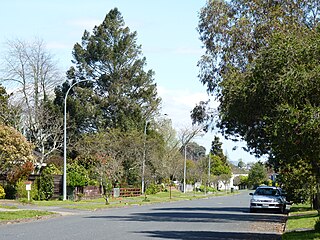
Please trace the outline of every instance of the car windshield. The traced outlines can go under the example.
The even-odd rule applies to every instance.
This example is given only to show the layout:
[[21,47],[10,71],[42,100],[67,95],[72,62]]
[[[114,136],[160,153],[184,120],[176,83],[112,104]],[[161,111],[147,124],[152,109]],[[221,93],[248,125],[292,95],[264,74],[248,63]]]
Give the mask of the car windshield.
[[265,188],[260,188],[255,191],[255,195],[267,195],[272,196],[279,195],[279,191],[277,189]]

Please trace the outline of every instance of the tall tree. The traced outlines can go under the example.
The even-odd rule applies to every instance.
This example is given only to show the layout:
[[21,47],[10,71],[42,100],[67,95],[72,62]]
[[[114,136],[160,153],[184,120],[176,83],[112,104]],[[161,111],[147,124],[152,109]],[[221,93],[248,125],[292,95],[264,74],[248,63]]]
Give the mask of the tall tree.
[[[313,30],[317,25],[319,21],[319,16],[320,2],[311,0],[302,0],[292,1],[288,0],[280,1],[258,1],[242,0],[224,1],[213,0],[206,3],[199,16],[200,20],[198,30],[206,51],[198,63],[200,70],[199,78],[202,83],[207,86],[207,92],[215,96],[222,103],[235,99],[228,97],[224,89],[233,86],[229,91],[239,91],[240,83],[234,76],[241,73],[245,74],[247,65],[252,63],[259,54],[260,48],[266,46],[273,32],[277,31],[281,31],[290,33],[293,28],[306,27]],[[194,122],[199,122],[206,123],[206,129],[215,126],[220,117],[224,115],[219,108],[220,115],[210,109],[209,102],[201,102],[193,109],[192,116]],[[221,126],[226,128],[221,132],[231,138],[243,137],[241,134],[234,134],[233,126]],[[243,134],[251,135],[251,131]]]
[[[0,80],[7,85],[14,87],[15,91],[11,95],[10,105],[15,109],[20,109],[21,113],[21,119],[20,126],[15,126],[23,132],[29,141],[33,143],[37,151],[41,154],[40,163],[43,162],[47,154],[57,149],[57,145],[52,145],[51,138],[44,138],[42,133],[46,132],[51,135],[55,135],[56,140],[61,135],[61,131],[56,131],[52,132],[52,125],[61,125],[61,119],[53,111],[48,111],[47,106],[50,101],[49,97],[52,96],[54,87],[61,82],[61,77],[53,57],[46,49],[43,40],[36,40],[29,42],[17,39],[7,42],[7,53],[4,57],[3,73]],[[50,122],[46,121],[50,118]],[[61,144],[61,136],[60,138],[60,146]]]
[[[81,43],[76,43],[73,49],[74,65],[69,70],[67,74],[68,79],[73,83],[84,80],[88,80],[77,86],[82,87],[82,91],[70,91],[70,102],[68,99],[68,109],[71,119],[73,119],[79,131],[97,131],[100,129],[117,128],[125,130],[134,129],[143,129],[146,120],[153,111],[157,110],[160,100],[157,95],[156,85],[153,81],[153,70],[145,71],[146,59],[142,57],[141,46],[137,44],[137,32],[131,32],[126,25],[120,13],[116,7],[108,13],[101,25],[94,27],[92,35],[87,31],[84,32]],[[55,91],[57,96],[56,103],[62,104],[62,100],[71,83],[67,82]],[[72,98],[78,100],[76,105],[72,106],[71,103]],[[81,106],[85,105],[85,109]]]
[[260,48],[266,45],[271,34],[275,31],[289,31],[293,27],[305,26],[309,28],[313,28],[318,25],[319,20],[320,2],[312,0],[287,0],[279,1],[275,0],[267,1],[235,0],[230,1],[222,0],[208,1],[200,13],[199,30],[200,38],[206,48],[206,52],[198,63],[200,67],[200,81],[207,86],[208,92],[212,93],[216,92],[219,97],[222,97],[220,82],[226,79],[230,70],[244,71],[248,63],[250,63],[255,59]]
[[155,169],[155,173],[158,179],[174,180],[180,177],[181,173],[181,169],[183,168],[183,158],[180,152],[180,143],[176,135],[176,131],[173,129],[171,119],[164,119],[163,121],[159,121],[155,126],[159,133],[161,133],[163,148],[159,155],[155,155],[151,158],[152,164]]
[[11,126],[18,128],[20,121],[20,113],[19,108],[18,108],[10,103],[10,95],[7,93],[5,88],[0,84],[0,124]]
[[199,145],[195,142],[191,142],[187,145],[186,150],[187,158],[191,160],[197,161],[204,157],[205,155],[206,150],[205,147]]
[[249,172],[248,179],[248,183],[252,186],[256,187],[263,183],[268,179],[267,176],[267,172],[266,168],[264,164],[260,162],[256,162],[251,168]]
[[212,141],[211,146],[210,152],[212,155],[216,155],[220,157],[222,161],[226,162],[227,159],[223,152],[222,146],[222,142],[221,142],[219,137],[218,136],[214,136],[214,140]]
[[[199,62],[200,69],[200,80],[208,86],[208,91],[216,96],[220,102],[218,120],[218,126],[225,135],[243,138],[247,143],[248,150],[259,156],[263,154],[268,154],[273,165],[278,168],[302,160],[309,164],[312,168],[312,172],[317,179],[318,199],[320,199],[319,136],[319,101],[320,97],[319,86],[319,30],[318,32],[320,1],[246,1],[235,0],[233,1],[209,1],[200,14],[199,33],[207,51]],[[206,106],[200,104],[196,112],[199,117],[196,121],[207,121]]]

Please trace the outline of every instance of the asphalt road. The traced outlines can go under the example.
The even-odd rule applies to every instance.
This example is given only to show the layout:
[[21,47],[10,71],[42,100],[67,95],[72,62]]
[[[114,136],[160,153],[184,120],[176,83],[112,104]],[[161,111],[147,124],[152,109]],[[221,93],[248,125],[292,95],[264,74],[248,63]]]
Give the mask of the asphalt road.
[[250,196],[247,191],[232,196],[214,197],[200,200],[186,201],[145,206],[135,206],[126,208],[110,209],[93,212],[80,212],[70,215],[24,223],[0,225],[0,240],[36,240],[40,239],[53,240],[127,240],[136,240],[157,239],[162,240],[169,239],[188,240],[195,239],[199,240],[216,239],[281,239],[281,234],[286,216],[284,215],[266,212],[262,213],[250,213],[248,208]]

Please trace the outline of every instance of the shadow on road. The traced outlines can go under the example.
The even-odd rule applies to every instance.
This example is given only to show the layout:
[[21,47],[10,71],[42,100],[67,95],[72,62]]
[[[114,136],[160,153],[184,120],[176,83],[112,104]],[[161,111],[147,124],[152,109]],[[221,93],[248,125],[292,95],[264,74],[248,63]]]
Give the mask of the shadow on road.
[[237,240],[243,239],[250,240],[280,240],[282,235],[275,234],[269,233],[271,234],[265,233],[256,233],[234,232],[224,232],[204,231],[144,231],[135,233],[145,234],[149,236],[147,237],[154,238],[172,239],[183,240],[193,240],[197,239],[206,240],[208,239],[213,240],[219,240],[223,239],[228,240],[228,239]]
[[107,216],[99,215],[90,216],[86,217],[95,219],[100,218],[112,220],[125,221],[153,222],[202,222],[206,223],[211,222],[227,222],[236,221],[265,222],[282,223],[285,217],[283,216],[268,214],[260,214],[238,213],[222,213],[216,212],[212,213],[204,212],[198,212],[194,209],[193,211],[189,209],[188,211],[167,211],[163,210],[163,212],[134,213],[126,216]]
[[208,212],[215,211],[232,212],[239,212],[248,213],[249,211],[249,209],[248,208],[238,207],[217,208],[213,207],[188,207],[184,208],[180,207],[182,208],[155,208],[151,210],[158,211],[210,211]]

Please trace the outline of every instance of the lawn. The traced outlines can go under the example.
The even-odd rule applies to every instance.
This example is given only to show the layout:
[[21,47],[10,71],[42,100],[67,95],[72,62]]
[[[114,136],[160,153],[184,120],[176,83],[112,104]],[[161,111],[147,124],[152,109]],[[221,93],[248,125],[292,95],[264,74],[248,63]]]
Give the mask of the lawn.
[[52,215],[53,213],[45,211],[27,210],[21,210],[17,211],[1,211],[0,214],[0,222],[3,221],[8,221],[25,219],[32,218],[37,218],[43,216]]
[[296,205],[293,205],[291,208],[290,212],[291,212],[286,225],[286,233],[283,234],[282,239],[285,240],[296,240],[307,239],[320,240],[320,233],[313,230],[316,221],[319,217],[317,215],[317,211],[311,210],[310,205],[304,204],[300,204]]
[[[145,196],[143,195],[136,197],[114,198],[109,198],[109,203],[107,206],[104,198],[102,198],[89,200],[73,201],[68,200],[64,201],[55,200],[45,201],[33,201],[28,204],[40,207],[46,207],[55,206],[63,208],[71,209],[86,210],[92,211],[107,208],[120,207],[124,207],[132,205],[141,205],[158,203],[163,202],[169,202],[185,200],[189,200],[210,197],[225,195],[232,193],[227,193],[223,191],[211,194],[204,195],[204,193],[198,192],[183,193],[176,190],[172,190],[171,197],[169,192],[161,192],[153,195],[149,195]],[[1,205],[0,204],[0,208],[11,208],[9,205],[18,205],[23,203],[16,201],[12,201],[11,204]],[[18,207],[11,207],[16,208]]]
[[63,208],[75,209],[82,210],[91,210],[89,211],[96,210],[106,208],[119,207],[123,207],[133,205],[141,205],[157,203],[164,202],[171,202],[176,201],[197,199],[201,198],[217,196],[228,194],[231,193],[219,192],[205,196],[204,193],[198,192],[183,193],[177,190],[173,190],[170,198],[169,192],[161,192],[153,195],[149,195],[145,196],[143,195],[136,197],[114,198],[109,198],[109,203],[107,206],[104,198],[95,199],[91,200],[71,201],[67,200],[68,201],[34,201],[31,203],[40,206],[59,206]]

